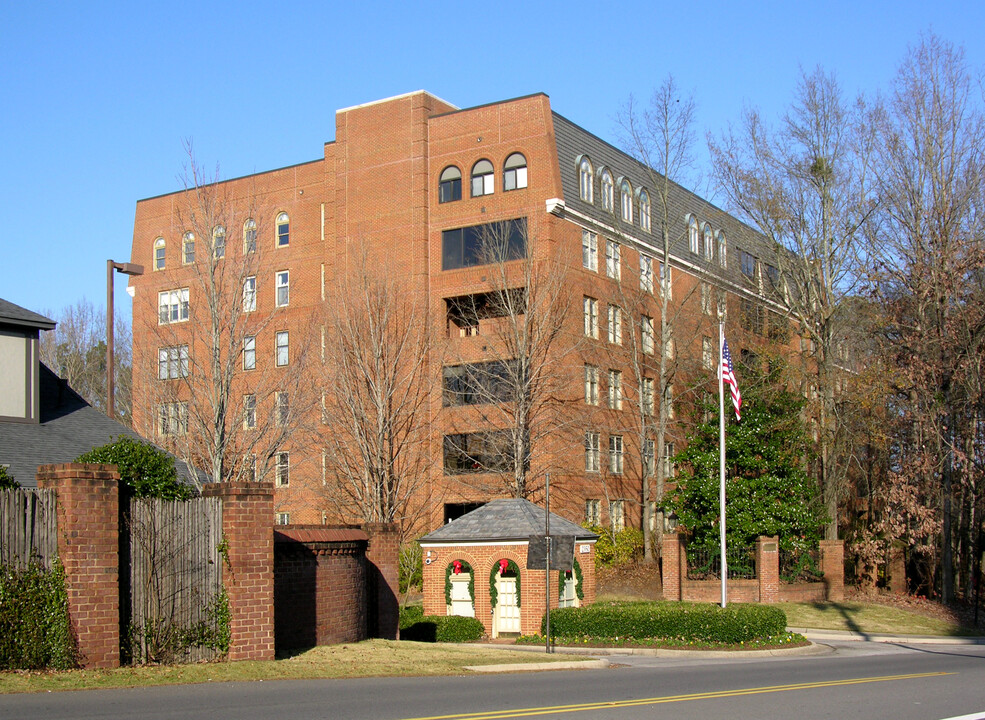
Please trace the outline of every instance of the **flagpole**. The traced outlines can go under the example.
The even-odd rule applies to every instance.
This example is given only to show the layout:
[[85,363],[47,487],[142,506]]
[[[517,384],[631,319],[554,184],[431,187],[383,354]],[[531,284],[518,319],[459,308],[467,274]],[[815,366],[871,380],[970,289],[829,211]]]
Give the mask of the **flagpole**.
[[726,506],[725,483],[725,432],[724,379],[723,375],[724,361],[724,314],[719,313],[719,336],[720,354],[718,366],[719,394],[719,438],[720,450],[719,454],[720,488],[719,498],[720,510],[720,542],[721,564],[721,607],[725,608],[727,604],[727,571],[726,548]]

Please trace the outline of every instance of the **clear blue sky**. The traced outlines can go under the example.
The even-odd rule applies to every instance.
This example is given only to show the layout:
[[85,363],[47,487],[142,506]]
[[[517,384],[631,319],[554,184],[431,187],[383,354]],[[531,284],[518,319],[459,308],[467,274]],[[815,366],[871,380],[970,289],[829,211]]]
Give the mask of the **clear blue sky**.
[[[422,88],[462,108],[542,91],[549,95],[554,109],[599,136],[614,142],[614,115],[632,93],[645,99],[669,72],[696,97],[700,133],[719,133],[749,105],[773,117],[789,103],[801,67],[834,70],[849,96],[886,87],[907,47],[928,29],[965,48],[972,68],[985,68],[985,2],[914,1],[740,2],[625,0],[621,2],[391,2],[254,2],[84,3],[0,0],[0,218],[6,231],[0,244],[0,297],[36,311],[57,311],[85,296],[99,306],[105,302],[105,260],[129,260],[136,200],[182,188],[183,141],[192,140],[198,161],[228,178],[316,159],[333,136],[336,109]],[[117,276],[117,308],[129,315],[124,277]]]

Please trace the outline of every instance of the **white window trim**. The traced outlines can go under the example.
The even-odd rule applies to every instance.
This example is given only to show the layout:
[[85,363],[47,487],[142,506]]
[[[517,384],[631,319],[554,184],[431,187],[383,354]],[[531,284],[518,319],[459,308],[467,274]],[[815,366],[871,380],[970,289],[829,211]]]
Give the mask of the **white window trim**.
[[[285,307],[289,306],[290,300],[290,276],[289,269],[275,272],[275,301],[277,307]],[[281,291],[284,291],[282,300]]]

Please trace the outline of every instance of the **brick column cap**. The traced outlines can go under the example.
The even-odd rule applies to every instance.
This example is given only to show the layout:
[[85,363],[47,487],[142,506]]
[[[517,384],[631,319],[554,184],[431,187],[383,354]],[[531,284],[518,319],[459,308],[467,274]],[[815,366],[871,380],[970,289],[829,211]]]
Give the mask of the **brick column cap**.
[[120,480],[120,474],[115,464],[73,463],[44,464],[38,466],[36,475],[39,485],[44,481],[62,479],[82,478],[99,480],[116,481]]
[[238,482],[210,483],[203,486],[201,493],[203,497],[225,497],[262,496],[273,496],[273,482],[252,482],[242,481]]

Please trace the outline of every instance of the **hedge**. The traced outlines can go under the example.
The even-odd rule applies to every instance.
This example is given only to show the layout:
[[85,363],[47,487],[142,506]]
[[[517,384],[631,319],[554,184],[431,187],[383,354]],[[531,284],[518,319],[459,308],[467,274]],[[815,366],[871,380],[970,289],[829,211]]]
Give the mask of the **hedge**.
[[64,570],[57,561],[52,570],[47,570],[39,563],[33,562],[23,569],[17,569],[11,566],[0,567],[0,670],[15,669],[65,669],[76,666],[76,646],[69,619],[65,586]]
[[399,622],[401,640],[407,640],[423,642],[471,642],[479,639],[486,633],[480,621],[472,617],[456,616],[424,616],[421,606],[411,606],[401,610]]
[[[733,604],[723,609],[719,605],[692,603],[659,603],[637,602],[597,604],[576,608],[563,608],[551,611],[551,635],[556,638],[660,638],[730,643],[746,642],[757,638],[780,635],[786,632],[786,616],[782,610],[771,606],[747,604]],[[543,620],[540,634],[545,632]]]

